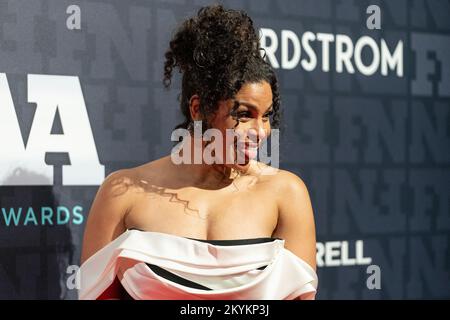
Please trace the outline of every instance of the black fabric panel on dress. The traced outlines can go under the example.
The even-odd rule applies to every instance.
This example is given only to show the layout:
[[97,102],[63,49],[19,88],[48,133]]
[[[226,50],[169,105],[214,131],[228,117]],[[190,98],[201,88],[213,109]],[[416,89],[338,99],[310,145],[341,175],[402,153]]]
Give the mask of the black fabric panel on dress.
[[185,237],[188,239],[204,242],[209,243],[215,245],[220,245],[224,246],[231,245],[245,245],[262,243],[271,242],[279,238],[264,237],[258,238],[239,239],[221,240],[207,240],[201,239],[191,238]]
[[158,275],[164,278],[182,285],[190,287],[197,289],[208,290],[212,290],[212,289],[195,282],[184,278],[179,276],[160,267],[156,265],[146,263],[149,268]]
[[[197,289],[206,290],[212,290],[212,289],[193,281],[184,278],[164,269],[156,265],[146,263],[147,266],[154,272],[158,275],[165,278],[166,279],[185,286]],[[258,270],[262,270],[267,267],[267,266],[268,265],[257,268]]]

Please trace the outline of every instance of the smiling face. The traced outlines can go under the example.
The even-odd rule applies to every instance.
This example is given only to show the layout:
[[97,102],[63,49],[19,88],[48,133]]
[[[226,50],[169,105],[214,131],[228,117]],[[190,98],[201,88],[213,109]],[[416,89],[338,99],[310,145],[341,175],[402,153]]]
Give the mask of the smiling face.
[[[254,83],[248,83],[244,84],[235,96],[235,98],[219,102],[218,110],[215,117],[211,122],[211,126],[221,131],[224,143],[223,154],[226,154],[226,148],[231,148],[235,152],[229,152],[228,154],[234,155],[235,164],[227,164],[228,161],[224,161],[226,166],[238,169],[242,169],[246,167],[249,161],[257,156],[257,150],[263,140],[269,136],[271,131],[270,116],[273,112],[273,97],[271,87],[269,83],[265,81]],[[226,129],[234,129],[239,136],[239,142],[232,144],[227,147],[226,140]]]

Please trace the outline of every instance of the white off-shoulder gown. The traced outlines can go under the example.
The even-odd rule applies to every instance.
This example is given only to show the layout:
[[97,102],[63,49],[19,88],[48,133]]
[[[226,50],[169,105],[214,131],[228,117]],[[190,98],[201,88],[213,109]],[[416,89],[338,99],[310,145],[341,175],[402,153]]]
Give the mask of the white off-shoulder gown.
[[[229,240],[199,240],[164,233],[134,230],[128,230],[85,261],[78,271],[80,279],[79,299],[100,299],[111,286],[119,281],[121,286],[132,299],[167,300],[188,299],[192,300],[209,299],[234,300],[242,299],[249,300],[264,300],[315,299],[318,281],[315,271],[304,261],[284,247],[285,240],[278,238],[264,238]],[[118,270],[127,260],[127,267],[118,281]]]

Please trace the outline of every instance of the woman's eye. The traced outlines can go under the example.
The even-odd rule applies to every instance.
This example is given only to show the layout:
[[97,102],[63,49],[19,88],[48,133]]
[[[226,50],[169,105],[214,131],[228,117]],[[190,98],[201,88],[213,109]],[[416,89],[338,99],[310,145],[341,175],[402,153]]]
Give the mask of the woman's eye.
[[[238,119],[242,119],[246,120],[251,118],[252,116],[251,112],[247,111],[236,112],[236,116]],[[264,115],[263,116],[264,121],[270,120],[269,119],[269,117],[273,114],[273,110],[269,112],[268,112]]]

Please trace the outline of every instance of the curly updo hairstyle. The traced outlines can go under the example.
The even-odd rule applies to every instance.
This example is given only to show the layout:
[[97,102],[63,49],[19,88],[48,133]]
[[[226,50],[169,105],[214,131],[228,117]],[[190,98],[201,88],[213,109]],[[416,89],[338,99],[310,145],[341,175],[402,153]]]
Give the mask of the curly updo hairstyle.
[[[185,120],[174,128],[188,128],[191,121],[189,106],[191,97],[196,94],[199,96],[203,132],[211,127],[205,119],[217,111],[219,101],[234,98],[244,83],[254,83],[265,81],[271,85],[273,100],[273,112],[270,118],[271,127],[278,128],[280,119],[280,101],[277,77],[269,63],[264,60],[257,35],[251,19],[245,12],[241,11],[225,9],[220,4],[201,8],[196,16],[186,20],[179,26],[170,42],[170,47],[165,54],[164,74],[163,83],[167,89],[171,84],[173,68],[177,67],[182,76],[182,90],[180,100],[180,107]],[[231,116],[238,106],[234,105]],[[236,126],[240,121],[236,118]]]

